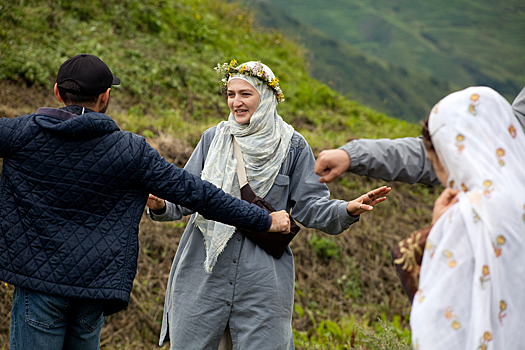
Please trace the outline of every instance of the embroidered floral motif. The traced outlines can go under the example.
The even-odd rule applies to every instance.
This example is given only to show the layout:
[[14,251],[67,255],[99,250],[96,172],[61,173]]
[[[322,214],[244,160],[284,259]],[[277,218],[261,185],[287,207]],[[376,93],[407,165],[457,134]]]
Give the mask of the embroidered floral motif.
[[516,138],[517,135],[516,128],[511,124],[509,128],[508,129],[509,132],[512,138]]
[[490,193],[494,190],[492,184],[493,186],[492,181],[488,180],[485,180],[483,183],[483,184],[485,187],[483,193],[487,199],[491,197]]
[[427,240],[425,244],[425,251],[429,252],[430,254],[430,258],[433,258],[435,252],[436,246],[432,241],[427,238]]
[[422,302],[425,298],[424,294],[423,296],[423,291],[420,289],[418,289],[415,294],[414,297],[414,299],[420,302]]
[[454,180],[451,180],[449,183],[449,187],[452,188],[454,187]]
[[469,112],[473,115],[477,115],[476,107],[479,105],[479,97],[481,97],[477,94],[473,94],[470,98]]
[[467,192],[468,190],[468,189],[464,183],[463,184],[462,182],[461,187],[464,192]]
[[507,313],[505,312],[507,308],[506,302],[503,300],[501,300],[500,303],[500,310],[498,314],[499,321],[501,326],[503,326],[503,318],[506,317]]
[[490,279],[489,274],[490,274],[488,265],[484,265],[482,269],[482,275],[480,278],[480,280],[481,288],[484,289],[484,283],[488,282]]
[[480,346],[476,349],[481,350],[488,350],[488,345],[486,344],[492,340],[492,334],[489,332],[485,332],[483,336],[480,339]]
[[464,136],[462,134],[458,134],[456,137],[456,146],[458,150],[458,154],[461,154],[463,149],[465,148],[464,141]]
[[458,322],[459,316],[455,314],[454,314],[452,309],[449,307],[447,307],[445,311],[445,316],[447,320],[452,321],[451,325],[453,329],[457,330],[461,328],[461,325],[459,321]]
[[402,256],[394,260],[394,264],[403,264],[402,268],[407,271],[410,272],[416,271],[413,276],[417,285],[419,283],[418,279],[419,275],[420,266],[416,260],[417,256],[421,256],[423,252],[421,248],[418,243],[420,241],[422,233],[421,232],[417,232],[414,237],[410,237],[406,239],[407,246],[405,248],[403,241],[399,242],[399,249]]
[[504,236],[500,235],[496,237],[496,242],[492,242],[493,247],[497,258],[498,257],[501,255],[502,249],[501,247],[504,245],[506,240],[505,240]]
[[452,252],[448,250],[444,250],[442,253],[443,256],[447,262],[449,267],[452,268],[456,266],[457,264],[456,260],[453,258],[453,254]]
[[505,164],[502,158],[505,154],[505,152],[502,148],[498,148],[496,151],[496,153],[500,166],[504,166]]

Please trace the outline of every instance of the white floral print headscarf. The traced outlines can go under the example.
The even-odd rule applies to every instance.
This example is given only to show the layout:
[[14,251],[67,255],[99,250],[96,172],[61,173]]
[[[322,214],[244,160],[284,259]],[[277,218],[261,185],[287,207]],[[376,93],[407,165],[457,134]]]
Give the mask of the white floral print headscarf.
[[[264,198],[272,186],[283,162],[289,152],[291,139],[295,130],[279,116],[276,109],[278,103],[275,94],[267,85],[257,78],[241,74],[234,74],[228,80],[241,79],[251,84],[260,94],[259,104],[248,124],[238,124],[231,112],[227,121],[219,123],[208,152],[201,177],[228,193],[240,199],[240,190],[236,175],[236,166],[237,162],[233,153],[232,134],[236,139],[242,152],[249,184],[258,196]],[[206,259],[204,263],[204,269],[210,274],[218,257],[235,231],[235,227],[205,219],[199,214],[195,219],[195,223],[202,233],[204,237],[206,248]],[[248,67],[260,66],[273,79],[274,75],[270,68],[259,62],[252,61],[244,64]]]
[[525,340],[525,254],[525,138],[508,102],[493,90],[486,87],[472,87],[447,96],[434,107],[429,118],[429,131],[436,153],[449,175],[446,186],[460,190],[457,203],[444,213],[435,224],[429,234],[421,268],[419,289],[414,298],[411,314],[412,339],[414,348],[423,350],[434,349],[514,349],[523,348]]

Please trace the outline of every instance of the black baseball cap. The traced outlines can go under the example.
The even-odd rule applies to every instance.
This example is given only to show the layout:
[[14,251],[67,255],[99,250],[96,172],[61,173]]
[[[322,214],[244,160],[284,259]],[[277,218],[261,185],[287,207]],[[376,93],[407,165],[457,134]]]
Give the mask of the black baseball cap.
[[63,63],[59,69],[57,76],[57,83],[59,87],[64,82],[70,80],[75,82],[79,85],[80,90],[72,90],[64,89],[68,92],[79,95],[91,96],[95,96],[105,92],[111,85],[120,85],[120,79],[113,75],[107,65],[96,56],[84,53],[74,56]]

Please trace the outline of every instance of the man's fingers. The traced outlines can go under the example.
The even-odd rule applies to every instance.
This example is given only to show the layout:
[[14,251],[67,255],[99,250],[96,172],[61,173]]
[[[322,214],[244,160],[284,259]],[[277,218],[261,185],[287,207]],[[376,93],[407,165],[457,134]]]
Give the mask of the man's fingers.
[[272,223],[269,232],[276,232],[289,233],[290,231],[290,218],[288,214],[285,210],[274,212],[269,214],[272,216]]
[[335,173],[334,169],[328,170],[328,173],[325,175],[319,178],[319,182],[322,183],[329,183],[338,177],[340,174]]

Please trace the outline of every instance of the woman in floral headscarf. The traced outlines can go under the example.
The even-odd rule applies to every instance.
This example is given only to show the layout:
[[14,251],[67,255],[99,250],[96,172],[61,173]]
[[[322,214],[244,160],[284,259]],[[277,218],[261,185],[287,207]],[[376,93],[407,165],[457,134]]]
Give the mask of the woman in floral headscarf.
[[[209,349],[226,348],[243,349],[293,349],[291,327],[294,287],[294,269],[292,252],[288,246],[280,259],[274,258],[233,227],[207,220],[196,212],[190,220],[179,245],[168,282],[160,344],[169,336],[172,349]],[[233,136],[241,149],[248,181],[255,193],[268,202],[277,210],[293,211],[292,217],[305,226],[322,230],[331,234],[338,234],[357,221],[359,215],[381,201],[390,189],[385,187],[374,190],[352,201],[330,200],[328,188],[319,182],[313,171],[315,160],[312,152],[305,139],[277,114],[276,105],[285,98],[270,68],[259,62],[249,62],[237,67],[232,63],[217,67],[218,72],[225,75],[223,82],[227,84],[228,105],[231,112],[228,119],[205,132],[185,168],[192,173],[197,174],[236,197],[241,197],[236,172],[237,162],[233,152]],[[175,220],[192,213],[173,204],[152,198],[148,203],[151,218],[160,221]]]
[[415,349],[520,349],[525,347],[525,333],[522,328],[525,323],[525,200],[525,134],[516,131],[519,126],[507,101],[488,87],[473,87],[449,95],[436,105],[429,116],[423,135],[428,157],[432,162],[439,179],[447,188],[436,202],[433,217],[433,226],[429,234],[421,267],[419,289],[414,298],[411,314],[412,340]]

